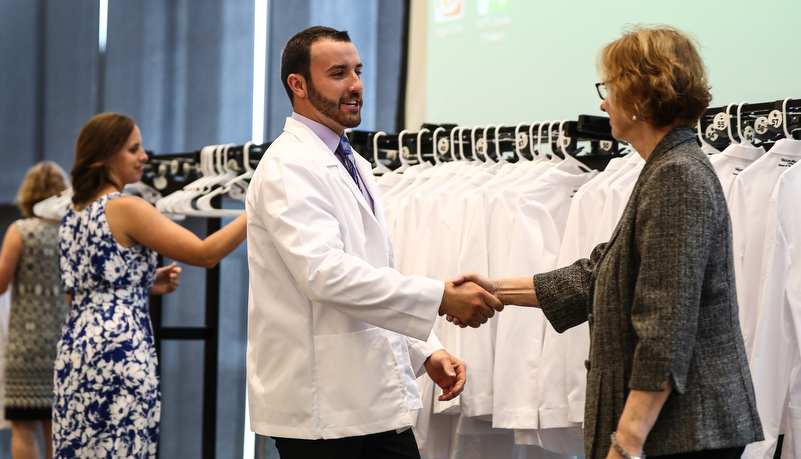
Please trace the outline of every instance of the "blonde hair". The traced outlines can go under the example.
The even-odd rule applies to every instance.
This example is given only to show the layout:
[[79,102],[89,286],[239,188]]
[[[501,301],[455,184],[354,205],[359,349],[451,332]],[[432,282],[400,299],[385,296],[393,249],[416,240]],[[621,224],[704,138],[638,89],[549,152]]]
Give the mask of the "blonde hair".
[[658,128],[667,126],[677,121],[681,124],[694,125],[712,100],[704,65],[696,48],[697,41],[675,27],[664,25],[651,26],[634,26],[620,38],[605,46],[599,57],[599,69],[605,84],[614,92],[616,104],[623,113],[629,116],[636,115],[639,120],[645,121]]
[[27,217],[34,217],[33,208],[35,204],[43,200],[60,193],[67,188],[65,172],[60,166],[51,161],[43,161],[32,167],[27,173],[20,187],[17,197],[15,201],[22,214]]

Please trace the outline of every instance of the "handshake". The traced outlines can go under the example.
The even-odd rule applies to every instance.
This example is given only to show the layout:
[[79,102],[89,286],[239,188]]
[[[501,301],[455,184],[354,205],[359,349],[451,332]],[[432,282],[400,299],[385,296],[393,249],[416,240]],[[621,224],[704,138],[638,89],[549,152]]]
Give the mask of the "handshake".
[[504,308],[504,304],[498,297],[498,290],[496,282],[483,276],[473,273],[459,275],[454,281],[446,282],[444,294],[438,314],[447,316],[447,320],[464,328],[468,326],[476,328],[494,316],[495,312],[501,312]]

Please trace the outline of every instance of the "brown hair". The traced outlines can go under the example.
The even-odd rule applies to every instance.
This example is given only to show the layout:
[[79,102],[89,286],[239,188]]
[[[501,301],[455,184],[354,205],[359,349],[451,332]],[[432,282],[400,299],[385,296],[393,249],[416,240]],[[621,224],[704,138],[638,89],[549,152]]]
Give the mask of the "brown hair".
[[88,203],[100,189],[110,183],[117,185],[110,176],[105,166],[108,161],[124,147],[135,126],[135,122],[130,118],[124,115],[116,113],[102,113],[93,117],[83,126],[77,140],[74,166],[71,171],[73,190],[72,202],[76,207],[80,207]]
[[33,208],[35,204],[43,200],[60,193],[67,188],[65,172],[60,166],[51,161],[44,161],[35,165],[29,169],[20,187],[15,201],[22,214],[26,217],[34,217]]
[[281,58],[281,79],[290,101],[294,103],[294,94],[288,83],[288,76],[292,74],[297,74],[301,76],[308,82],[310,81],[310,50],[312,45],[320,41],[351,42],[350,38],[347,31],[338,31],[332,28],[321,26],[314,26],[299,32],[290,39],[285,46]]
[[648,27],[634,26],[620,38],[609,44],[603,49],[599,57],[599,69],[605,84],[614,91],[616,103],[621,111],[628,116],[636,115],[639,120],[645,121],[658,128],[667,126],[677,121],[681,124],[694,125],[711,101],[710,88],[703,63],[697,50],[695,40],[674,27],[662,25]]

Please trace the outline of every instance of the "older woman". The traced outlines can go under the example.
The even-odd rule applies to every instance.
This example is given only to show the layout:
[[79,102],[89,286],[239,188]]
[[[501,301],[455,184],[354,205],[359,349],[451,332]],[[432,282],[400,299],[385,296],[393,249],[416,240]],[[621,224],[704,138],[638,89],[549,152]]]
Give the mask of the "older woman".
[[461,276],[480,283],[505,304],[539,307],[559,333],[588,320],[591,330],[584,426],[585,450],[588,458],[668,457],[673,458],[739,458],[746,444],[763,439],[738,318],[734,278],[731,227],[722,189],[711,165],[699,147],[691,129],[711,100],[704,67],[692,40],[674,28],[663,26],[651,28],[637,27],[603,49],[599,64],[603,82],[598,84],[602,110],[609,114],[613,137],[627,141],[647,160],[611,240],[596,247],[590,256],[564,268],[526,278],[491,280],[474,273]]
[[[19,189],[17,204],[25,218],[16,221],[8,228],[0,253],[0,293],[5,292],[10,284],[12,288],[8,335],[4,365],[5,385],[5,418],[11,421],[11,454],[14,459],[23,459],[44,457],[50,459],[52,455],[50,438],[51,426],[54,364],[57,340],[68,311],[60,283],[57,253],[59,222],[35,216],[33,210],[35,204],[66,189],[66,174],[56,163],[46,161],[33,166],[28,172]],[[39,450],[37,431],[40,426],[44,435],[44,456]]]

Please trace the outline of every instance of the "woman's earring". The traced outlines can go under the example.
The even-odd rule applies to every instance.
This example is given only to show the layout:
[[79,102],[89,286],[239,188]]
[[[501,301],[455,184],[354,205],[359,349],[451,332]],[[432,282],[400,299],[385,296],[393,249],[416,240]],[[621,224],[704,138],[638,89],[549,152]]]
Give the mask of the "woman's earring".
[[632,121],[636,121],[637,120],[637,116],[635,115],[632,116]]

